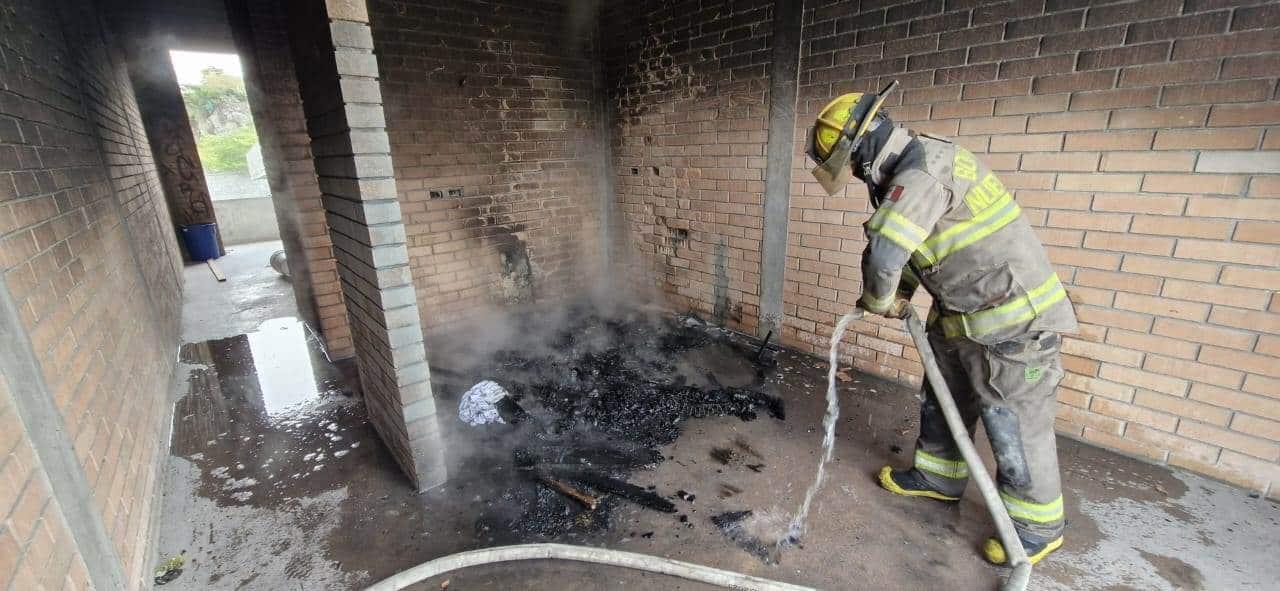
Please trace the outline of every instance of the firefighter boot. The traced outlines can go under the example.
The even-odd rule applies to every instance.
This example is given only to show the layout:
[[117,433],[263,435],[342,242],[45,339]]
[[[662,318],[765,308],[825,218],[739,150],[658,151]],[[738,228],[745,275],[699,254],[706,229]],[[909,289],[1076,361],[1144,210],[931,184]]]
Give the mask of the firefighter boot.
[[[1057,538],[1042,542],[1032,542],[1025,540],[1020,540],[1031,564],[1035,564],[1062,546],[1064,539],[1060,534]],[[990,538],[983,544],[982,554],[991,564],[1002,565],[1008,564],[1008,557],[1002,544],[997,538]]]
[[894,470],[889,466],[884,466],[878,474],[878,482],[881,487],[892,493],[907,496],[922,497],[950,503],[954,503],[960,500],[958,496],[951,496],[932,487],[923,476],[914,468],[903,470]]

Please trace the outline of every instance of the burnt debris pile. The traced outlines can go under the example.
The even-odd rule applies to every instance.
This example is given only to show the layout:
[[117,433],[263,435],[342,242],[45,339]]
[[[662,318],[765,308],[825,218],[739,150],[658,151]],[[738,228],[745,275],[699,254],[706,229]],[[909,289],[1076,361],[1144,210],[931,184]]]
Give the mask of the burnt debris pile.
[[[476,525],[493,537],[534,538],[591,533],[606,528],[610,512],[624,502],[654,510],[674,513],[676,494],[632,481],[636,471],[664,461],[660,448],[675,441],[687,419],[731,415],[747,422],[764,414],[780,420],[784,418],[783,401],[769,394],[762,378],[771,360],[758,355],[760,348],[690,317],[662,317],[630,310],[604,317],[587,305],[571,308],[564,322],[550,333],[513,326],[516,337],[471,371],[502,384],[511,397],[497,406],[505,422],[467,430],[484,437],[489,451],[507,450],[517,478],[512,479]],[[725,386],[707,366],[714,356],[735,358],[748,376],[743,386]]]

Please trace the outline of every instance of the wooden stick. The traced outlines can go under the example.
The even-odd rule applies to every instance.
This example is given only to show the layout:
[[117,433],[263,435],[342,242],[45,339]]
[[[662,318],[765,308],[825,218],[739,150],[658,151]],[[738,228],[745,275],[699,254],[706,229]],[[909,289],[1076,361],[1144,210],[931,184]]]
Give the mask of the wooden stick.
[[563,482],[543,475],[538,476],[539,481],[565,495],[578,501],[591,510],[595,510],[599,504],[599,499],[583,492]]
[[224,273],[222,272],[213,259],[207,259],[206,262],[208,267],[218,282],[225,282],[227,279]]

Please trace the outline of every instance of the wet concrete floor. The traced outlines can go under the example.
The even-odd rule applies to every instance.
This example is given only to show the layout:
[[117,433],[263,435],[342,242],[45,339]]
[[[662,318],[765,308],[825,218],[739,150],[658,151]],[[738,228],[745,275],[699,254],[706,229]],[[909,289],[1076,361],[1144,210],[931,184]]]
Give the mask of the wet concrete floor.
[[[509,459],[485,452],[484,441],[505,426],[467,427],[456,420],[456,400],[464,386],[445,369],[456,368],[460,353],[510,337],[488,327],[430,339],[433,360],[442,370],[434,381],[443,405],[452,479],[445,487],[415,495],[370,427],[350,371],[329,362],[308,327],[287,318],[259,318],[255,330],[203,340],[184,347],[183,362],[191,377],[176,406],[157,561],[182,552],[188,560],[183,574],[165,587],[179,589],[355,589],[432,558],[514,540],[479,523],[478,517],[504,505],[500,495],[513,470]],[[957,507],[891,496],[877,488],[871,476],[883,463],[907,464],[916,426],[914,391],[860,374],[841,386],[842,415],[830,478],[818,497],[803,546],[786,552],[777,566],[767,566],[723,537],[708,519],[731,510],[753,509],[757,525],[775,525],[779,532],[812,478],[818,455],[825,369],[818,360],[784,353],[767,386],[787,401],[787,419],[719,417],[687,420],[680,438],[662,450],[669,460],[631,475],[632,483],[654,486],[678,506],[671,515],[620,502],[602,531],[572,532],[551,541],[607,547],[673,558],[826,589],[992,589],[1002,572],[983,563],[975,548],[992,530],[975,490]],[[1060,439],[1069,527],[1066,547],[1036,569],[1032,589],[1271,589],[1280,575],[1273,553],[1280,541],[1280,506],[1229,486]],[[602,567],[537,561],[472,569],[425,582],[418,589],[452,589],[711,589],[675,579]],[[689,353],[689,364],[713,373],[725,384],[746,381],[750,366],[724,349]],[[290,300],[287,283],[242,290]],[[694,494],[692,502],[676,496],[677,489]]]

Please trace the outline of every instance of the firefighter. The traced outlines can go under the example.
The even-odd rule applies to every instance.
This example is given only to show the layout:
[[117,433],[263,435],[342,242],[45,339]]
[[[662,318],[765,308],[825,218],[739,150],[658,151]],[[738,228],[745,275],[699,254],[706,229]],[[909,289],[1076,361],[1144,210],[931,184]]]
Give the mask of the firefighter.
[[[863,290],[857,306],[869,312],[892,318],[905,317],[913,294],[921,284],[934,300],[926,326],[945,380],[955,399],[970,435],[981,417],[996,459],[999,491],[1032,564],[1063,544],[1064,514],[1054,430],[1056,387],[1063,375],[1060,359],[1061,334],[1077,330],[1074,311],[1040,241],[1001,180],[968,150],[943,137],[899,128],[879,109],[897,81],[880,93],[853,93],[840,96],[821,110],[811,134],[809,155],[819,164],[813,174],[832,196],[854,177],[866,183],[874,213],[864,225],[868,242],[861,259]],[[913,464],[906,469],[881,468],[877,482],[892,493],[957,504],[970,472],[951,436],[933,392],[926,382]],[[991,563],[1004,564],[1009,560],[999,540],[991,537],[982,545],[982,553]]]

